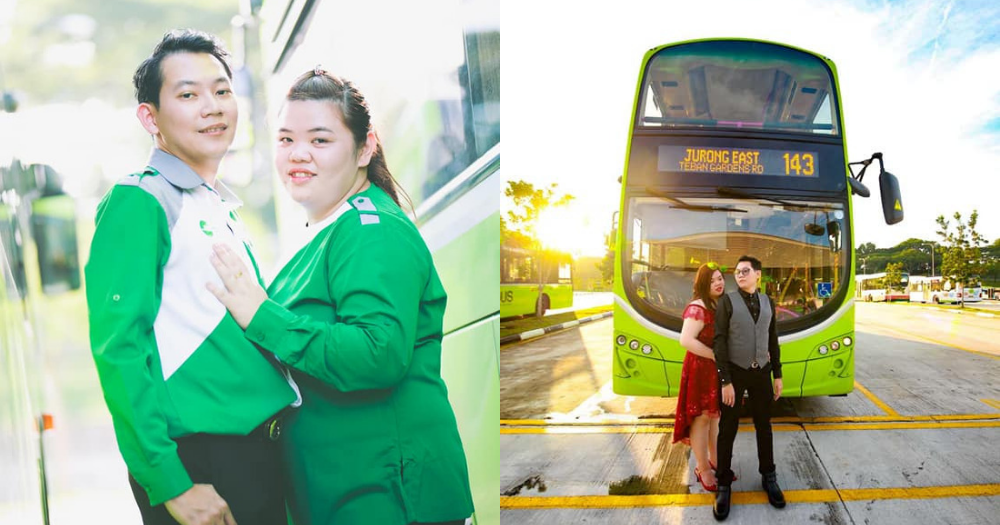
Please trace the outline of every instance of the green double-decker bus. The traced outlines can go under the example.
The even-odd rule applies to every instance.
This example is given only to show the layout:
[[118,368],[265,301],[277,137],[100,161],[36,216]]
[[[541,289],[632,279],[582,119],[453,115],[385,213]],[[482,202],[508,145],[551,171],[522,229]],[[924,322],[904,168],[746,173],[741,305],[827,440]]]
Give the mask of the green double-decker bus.
[[896,177],[884,171],[880,152],[860,163],[860,172],[854,177],[847,161],[846,140],[835,65],[825,57],[785,45],[742,39],[711,39],[672,44],[650,50],[644,57],[637,89],[622,184],[615,273],[613,388],[618,395],[677,396],[684,351],[679,342],[683,310],[691,298],[695,272],[701,264],[713,262],[724,270],[727,292],[737,289],[732,272],[740,255],[756,256],[763,264],[761,288],[775,302],[786,397],[847,394],[854,386],[855,334],[852,193],[865,197],[870,193],[861,181],[866,168],[878,160],[883,210],[889,225],[903,219]]

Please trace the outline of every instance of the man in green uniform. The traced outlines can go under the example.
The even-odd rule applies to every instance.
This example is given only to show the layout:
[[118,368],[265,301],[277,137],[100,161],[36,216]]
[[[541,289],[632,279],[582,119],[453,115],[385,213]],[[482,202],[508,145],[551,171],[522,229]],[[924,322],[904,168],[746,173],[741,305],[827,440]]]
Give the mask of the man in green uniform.
[[[241,328],[204,287],[205,280],[217,280],[209,259],[213,244],[222,243],[234,249],[250,269],[256,268],[245,232],[236,212],[241,203],[216,177],[219,165],[233,139],[238,116],[226,53],[212,35],[190,31],[168,33],[134,74],[139,121],[155,140],[147,168],[116,183],[98,207],[96,230],[86,271],[92,352],[136,499],[145,524],[281,524],[285,519],[276,415],[297,398],[294,384],[243,336]],[[260,280],[252,269],[240,278]]]

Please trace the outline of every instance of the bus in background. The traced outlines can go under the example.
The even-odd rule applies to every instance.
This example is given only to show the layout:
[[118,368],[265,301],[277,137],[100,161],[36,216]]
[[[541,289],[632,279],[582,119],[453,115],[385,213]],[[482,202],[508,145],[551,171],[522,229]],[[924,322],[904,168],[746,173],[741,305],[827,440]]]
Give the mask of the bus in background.
[[[982,281],[978,274],[968,278],[961,289],[951,286],[951,282],[946,282],[944,286],[948,289],[950,293],[954,293],[960,302],[964,297],[964,302],[979,302],[985,298]],[[958,296],[959,293],[963,293],[963,296]]]
[[49,524],[49,488],[45,450],[53,448],[45,432],[53,428],[53,418],[50,413],[53,379],[45,365],[46,345],[52,344],[50,329],[53,322],[72,326],[72,319],[45,315],[63,313],[63,309],[51,307],[58,296],[81,288],[77,235],[76,200],[62,192],[60,176],[48,165],[35,164],[24,166],[14,158],[8,165],[0,166],[0,364],[0,450],[0,471],[3,475],[0,503],[0,523]]
[[982,284],[978,276],[971,277],[960,287],[954,285],[952,281],[946,280],[940,276],[927,277],[923,276],[910,276],[908,292],[910,302],[930,303],[939,304],[944,303],[951,304],[975,302],[981,301],[983,297]]
[[[501,252],[500,319],[524,315],[534,315],[539,304],[543,313],[550,309],[568,308],[572,306],[573,292],[572,258],[570,254],[551,250],[541,251],[541,271],[538,262],[538,251],[504,245]],[[539,282],[545,283],[542,294],[539,298]],[[543,277],[539,278],[540,271]]]
[[885,282],[886,273],[881,272],[879,273],[859,275],[855,278],[856,283],[855,292],[856,298],[866,302],[877,302],[908,301],[910,297],[908,288],[910,280],[908,273],[903,272],[900,282],[891,286],[887,286]]
[[[318,67],[352,81],[366,97],[372,109],[373,123],[385,147],[389,169],[413,202],[416,223],[431,252],[448,297],[442,349],[442,372],[468,460],[477,524],[498,523],[500,490],[497,422],[499,418],[499,323],[500,205],[504,184],[500,171],[500,11],[498,2],[440,0],[408,3],[382,0],[360,3],[265,0],[261,12],[269,120],[274,123],[288,88],[301,73]],[[303,213],[274,182],[280,251],[287,252],[304,223]]]
[[646,53],[640,70],[623,175],[617,237],[614,298],[613,390],[622,395],[676,396],[685,352],[679,343],[683,309],[690,299],[695,272],[701,263],[712,262],[727,269],[727,291],[736,290],[731,271],[741,254],[753,255],[763,262],[761,289],[775,301],[784,375],[784,396],[846,395],[853,389],[855,340],[853,219],[851,195],[870,196],[862,181],[865,170],[878,160],[884,219],[891,225],[904,218],[897,180],[884,169],[880,152],[857,164],[861,169],[856,176],[849,169],[835,65],[823,56],[781,44],[741,39],[710,39],[661,46]]

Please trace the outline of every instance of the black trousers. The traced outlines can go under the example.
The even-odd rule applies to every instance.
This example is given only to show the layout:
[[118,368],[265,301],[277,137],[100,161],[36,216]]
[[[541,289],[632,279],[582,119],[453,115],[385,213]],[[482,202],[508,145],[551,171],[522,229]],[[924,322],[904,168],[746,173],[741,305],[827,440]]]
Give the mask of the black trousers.
[[733,447],[738,429],[740,410],[744,392],[748,393],[750,407],[754,423],[759,464],[759,472],[762,474],[776,471],[773,456],[773,438],[770,420],[771,406],[773,399],[773,385],[771,379],[771,368],[769,364],[762,368],[746,370],[730,363],[729,367],[732,381],[735,391],[735,402],[733,408],[721,403],[721,383],[719,396],[721,408],[721,415],[717,446],[718,462],[716,475],[720,486],[731,486],[734,471],[731,470]]
[[[268,440],[263,429],[259,428],[247,436],[197,434],[176,439],[178,454],[194,484],[212,484],[216,491],[227,503],[238,525],[282,525],[287,523],[284,493],[285,473],[281,459],[279,441]],[[151,507],[147,493],[130,475],[129,479],[144,525],[178,525],[163,504]]]

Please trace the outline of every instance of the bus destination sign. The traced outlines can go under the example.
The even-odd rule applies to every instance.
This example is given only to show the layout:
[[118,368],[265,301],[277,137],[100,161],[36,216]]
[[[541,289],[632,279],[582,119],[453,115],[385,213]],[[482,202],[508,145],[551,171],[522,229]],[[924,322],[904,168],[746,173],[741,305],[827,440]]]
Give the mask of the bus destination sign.
[[711,173],[772,176],[818,177],[818,153],[810,151],[800,151],[765,149],[726,148],[676,146],[660,145],[658,151],[658,171],[690,173]]

